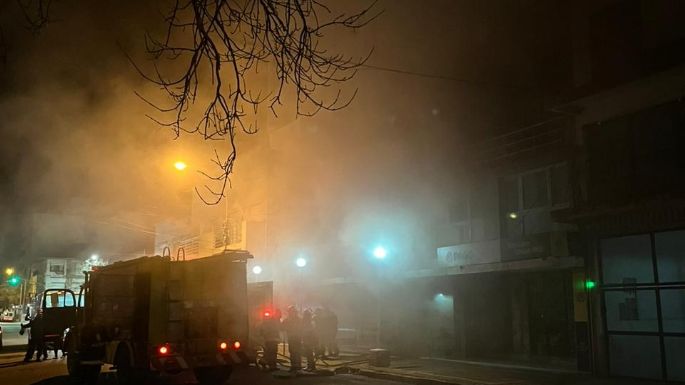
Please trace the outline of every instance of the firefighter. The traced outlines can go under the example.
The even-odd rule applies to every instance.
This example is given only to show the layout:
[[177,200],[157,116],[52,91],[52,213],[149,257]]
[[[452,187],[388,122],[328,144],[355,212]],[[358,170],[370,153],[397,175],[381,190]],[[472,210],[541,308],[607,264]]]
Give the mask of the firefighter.
[[318,358],[326,359],[326,349],[325,324],[324,309],[320,307],[314,311],[313,319],[314,329],[318,340],[318,344],[316,354]]
[[26,329],[29,329],[29,336],[26,354],[25,353],[24,362],[29,362],[33,357],[34,353],[36,353],[36,361],[41,362],[41,355],[46,354],[46,350],[43,335],[43,318],[41,313],[38,313],[35,317],[26,324],[21,324],[20,334],[23,334]]
[[286,333],[291,366],[289,371],[297,371],[302,369],[301,359],[302,347],[302,320],[299,315],[297,309],[293,306],[289,306],[287,317],[283,320],[282,325],[283,329]]
[[337,344],[338,322],[338,318],[336,314],[331,309],[324,309],[324,313],[326,320],[325,324],[326,330],[325,334],[326,338],[325,345],[329,356],[334,357],[338,357],[339,353],[339,349]]
[[307,360],[307,365],[306,370],[311,371],[316,370],[315,357],[315,352],[318,346],[318,341],[312,320],[312,312],[308,310],[303,311],[302,324],[302,330],[303,352]]
[[327,308],[319,308],[315,313],[314,322],[319,340],[318,355],[324,359],[332,357],[337,357],[339,353],[336,341],[337,335],[338,322],[336,314]]
[[265,313],[263,322],[260,329],[260,333],[264,341],[264,359],[269,371],[273,371],[278,370],[277,363],[277,355],[278,345],[280,341],[280,326],[281,312],[277,308],[272,314],[268,313]]

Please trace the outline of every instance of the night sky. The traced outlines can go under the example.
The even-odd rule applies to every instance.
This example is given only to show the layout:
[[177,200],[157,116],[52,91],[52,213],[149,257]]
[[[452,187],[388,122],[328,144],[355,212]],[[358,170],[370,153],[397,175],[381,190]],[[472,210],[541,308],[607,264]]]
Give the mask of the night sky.
[[[354,243],[371,210],[390,223],[404,222],[402,233],[427,233],[426,224],[441,215],[463,163],[470,158],[470,144],[489,134],[547,117],[543,106],[556,87],[569,79],[568,52],[554,40],[567,32],[558,2],[507,1],[494,8],[479,1],[379,1],[373,8],[384,13],[363,29],[326,37],[333,49],[359,56],[373,49],[373,55],[355,79],[342,86],[347,91],[358,89],[358,96],[347,109],[298,120],[298,132],[280,132],[270,138],[279,158],[274,184],[298,220],[291,231],[301,243],[341,242]],[[0,67],[0,258],[7,260],[36,257],[30,241],[35,214],[77,215],[99,224],[134,217],[146,229],[173,211],[178,180],[168,169],[175,157],[193,158],[193,169],[211,170],[212,147],[222,146],[185,135],[175,141],[174,134],[144,116],[156,113],[133,92],[158,100],[159,92],[136,72],[126,55],[145,68],[150,62],[144,48],[144,32],[159,33],[164,2],[121,1],[100,3],[74,0],[54,2],[50,22],[37,32],[31,31],[12,0],[0,3],[0,23],[5,44],[5,60]],[[98,239],[113,252],[140,248],[150,237],[130,233],[131,240],[122,243],[116,230],[109,240]],[[233,183],[236,190],[249,191],[250,165],[238,155]],[[269,117],[269,129],[290,126],[295,117],[287,104],[277,118]],[[260,135],[239,137],[241,154],[249,154],[260,142]],[[342,13],[370,5],[370,1],[328,2]],[[64,253],[83,253],[103,245],[90,245],[87,235],[77,246],[64,245]],[[41,247],[50,248],[49,237]]]

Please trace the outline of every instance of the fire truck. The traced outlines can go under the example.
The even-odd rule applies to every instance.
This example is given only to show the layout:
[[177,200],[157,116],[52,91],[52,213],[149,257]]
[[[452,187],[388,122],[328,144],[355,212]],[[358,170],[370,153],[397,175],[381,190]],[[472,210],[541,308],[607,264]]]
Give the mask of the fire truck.
[[234,366],[248,364],[248,346],[249,337],[246,272],[246,261],[253,256],[244,251],[227,251],[216,255],[187,261],[164,256],[145,257],[116,263],[86,273],[86,280],[79,295],[76,326],[67,330],[64,341],[67,351],[67,365],[70,376],[81,383],[94,383],[103,364],[111,364],[119,384],[140,384],[153,377],[162,377],[169,382],[185,382],[191,376],[201,383],[221,383],[227,381]]

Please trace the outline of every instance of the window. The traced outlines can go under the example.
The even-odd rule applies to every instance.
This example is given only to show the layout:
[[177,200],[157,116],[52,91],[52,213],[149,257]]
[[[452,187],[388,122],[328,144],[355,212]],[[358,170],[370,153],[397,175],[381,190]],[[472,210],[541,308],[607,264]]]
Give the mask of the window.
[[602,261],[603,283],[614,284],[650,283],[654,282],[654,278],[651,253],[651,243],[649,233],[640,235],[612,238],[602,240],[600,245]]
[[666,332],[681,333],[685,333],[685,289],[669,289],[660,291],[663,329]]
[[[184,254],[186,258],[191,258],[199,256],[199,237],[195,236],[197,237],[193,237],[180,241],[176,246],[177,255],[172,255],[172,258],[180,257],[182,258]],[[183,252],[180,252],[181,247],[183,250]]]
[[685,253],[684,231],[680,230],[601,239],[600,246],[602,281],[601,289],[609,346],[610,370],[612,374],[638,377],[681,381],[685,379],[685,366],[682,359],[685,349],[685,283],[682,279],[682,266]]
[[610,365],[610,371],[615,375],[643,378],[662,379],[661,369],[660,350],[659,336],[632,335],[609,335]]
[[[486,177],[477,177],[463,180],[463,188],[459,190],[457,194],[453,195],[447,210],[447,225],[445,235],[450,238],[447,242],[453,244],[458,244],[470,242],[477,242],[495,239],[499,236],[498,217],[498,179]],[[514,190],[513,202],[518,202],[518,195]]]
[[453,242],[456,244],[466,243],[471,241],[470,232],[469,200],[465,196],[460,196],[450,208],[449,214],[450,216],[449,220],[453,227]]
[[234,218],[228,218],[227,220],[216,223],[214,227],[214,248],[220,248],[229,245],[239,243],[242,241],[242,221]]
[[521,174],[509,176],[500,179],[500,211],[505,217],[512,213],[518,213],[525,210],[545,209],[551,206],[567,205],[570,201],[571,195],[568,166],[564,164],[557,164],[541,169]]
[[228,244],[234,244],[238,243],[242,241],[242,220],[230,219],[227,224],[227,234]]
[[685,282],[685,231],[673,231],[655,234],[655,241],[659,281],[662,282]]
[[55,308],[69,306],[67,307],[75,306],[75,299],[73,294],[69,292],[63,291],[50,291],[43,300],[45,308]]
[[553,226],[549,212],[551,207],[568,205],[570,198],[570,188],[568,170],[568,166],[562,163],[549,166],[535,171],[504,177],[499,180],[500,221],[502,236],[509,238],[514,238],[543,233],[551,231]]
[[670,380],[685,381],[685,361],[682,359],[685,355],[685,337],[664,337],[664,341],[668,376]]
[[519,211],[519,182],[518,177],[509,177],[503,178],[500,182],[500,208],[502,212],[506,215],[510,213],[517,212]]
[[49,266],[49,272],[56,275],[64,275],[65,273],[65,267],[63,263],[51,263]]
[[616,205],[636,200],[653,199],[665,194],[683,193],[685,186],[681,173],[685,159],[683,148],[685,141],[685,130],[682,130],[685,107],[685,103],[677,101],[653,107],[603,122],[600,127],[596,124],[586,126],[584,133],[588,157],[587,163],[588,169],[587,199],[589,205],[602,204]]
[[658,328],[656,297],[654,290],[622,290],[620,291],[605,291],[605,300],[607,328],[610,331],[656,332]]

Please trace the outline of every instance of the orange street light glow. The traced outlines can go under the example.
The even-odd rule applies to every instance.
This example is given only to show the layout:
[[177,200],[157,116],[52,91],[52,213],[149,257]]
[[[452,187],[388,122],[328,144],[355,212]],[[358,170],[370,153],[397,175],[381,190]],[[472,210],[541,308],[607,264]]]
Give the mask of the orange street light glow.
[[174,167],[178,170],[181,171],[187,168],[187,164],[185,162],[181,161],[178,161],[174,163]]

